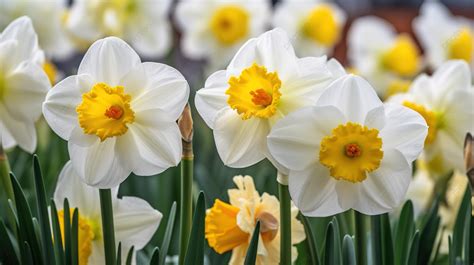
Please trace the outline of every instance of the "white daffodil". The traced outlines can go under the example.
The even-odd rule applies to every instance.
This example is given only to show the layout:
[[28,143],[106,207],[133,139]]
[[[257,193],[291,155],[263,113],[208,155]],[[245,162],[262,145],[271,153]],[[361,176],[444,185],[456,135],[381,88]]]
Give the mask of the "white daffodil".
[[26,151],[32,153],[36,149],[37,139],[35,127],[35,123],[41,116],[41,105],[44,100],[47,93],[51,86],[47,76],[44,72],[41,66],[44,61],[44,52],[38,48],[37,36],[34,30],[30,19],[26,17],[22,17],[13,21],[0,35],[0,137],[2,146],[7,149],[18,145]]
[[344,70],[334,59],[327,63],[325,57],[316,58],[312,57],[299,59],[295,56],[293,48],[286,33],[280,29],[275,29],[248,41],[235,56],[226,70],[219,71],[211,75],[207,80],[204,88],[198,91],[195,100],[196,108],[208,126],[214,130],[214,136],[219,155],[225,164],[232,167],[245,167],[255,164],[267,156],[283,174],[287,171],[272,159],[267,149],[266,138],[271,128],[276,121],[291,112],[303,106],[313,104],[322,91],[338,76],[345,74]]
[[62,25],[64,16],[66,14],[67,0],[50,0],[46,1],[42,0],[0,0],[0,28],[4,27],[13,20],[20,16],[29,16],[33,22],[34,28],[38,35],[39,44],[49,58],[64,59],[73,52],[73,47],[69,41]]
[[268,137],[269,150],[278,162],[290,169],[289,176],[289,190],[294,203],[307,216],[327,216],[336,214],[352,208],[362,213],[371,215],[389,212],[399,206],[403,201],[412,176],[412,163],[422,151],[427,129],[424,119],[414,111],[398,104],[383,104],[369,83],[360,77],[352,75],[346,75],[333,82],[321,96],[315,106],[307,107],[292,113],[276,123]]
[[403,94],[397,95],[389,99],[390,101],[402,104],[420,113],[424,118],[429,127],[427,137],[425,141],[425,148],[423,159],[427,164],[428,170],[440,176],[453,169],[464,170],[463,150],[464,140],[466,133],[474,131],[474,89],[471,83],[471,75],[468,64],[461,60],[455,60],[444,63],[431,77],[423,74],[416,78],[408,92]]
[[348,34],[348,57],[356,73],[366,78],[373,85],[380,97],[384,98],[397,93],[407,91],[411,80],[421,69],[422,65],[422,60],[419,49],[409,35],[405,34],[397,34],[395,28],[383,19],[373,16],[358,18],[351,27]]
[[471,71],[474,75],[474,21],[461,17],[453,16],[447,8],[442,3],[434,1],[425,1],[420,10],[420,15],[413,20],[413,28],[424,49],[429,64],[434,70],[444,62],[451,59],[460,59],[464,60],[470,65]]
[[250,38],[257,36],[265,31],[270,17],[270,1],[266,0],[184,0],[178,2],[175,16],[178,24],[183,34],[181,44],[182,49],[185,56],[191,59],[208,59],[208,69],[221,69],[230,61],[232,57],[242,44]]
[[298,55],[305,56],[318,56],[331,54],[334,47],[340,39],[346,19],[345,13],[336,5],[329,2],[318,0],[284,0],[277,5],[275,13],[273,17],[273,26],[280,27],[287,31],[291,38],[293,44]]
[[[71,162],[68,162],[61,171],[54,194],[54,200],[58,210],[58,215],[62,234],[64,232],[64,216],[63,203],[65,198],[67,198],[70,206],[70,213],[72,218],[73,209],[78,208],[79,215],[78,230],[78,250],[79,264],[84,265],[95,265],[104,264],[105,260],[101,222],[101,216],[99,190],[84,184],[74,170]],[[162,218],[162,214],[158,211],[152,208],[145,200],[135,197],[129,197],[117,198],[118,186],[112,190],[112,199],[114,224],[116,245],[121,241],[122,264],[126,264],[125,263],[129,249],[134,245],[134,258],[136,252],[144,247],[150,240],[157,229]],[[132,262],[135,264],[135,257]]]
[[126,179],[131,172],[140,175],[153,175],[179,163],[181,156],[181,137],[176,121],[184,108],[189,95],[189,87],[183,76],[174,68],[158,63],[142,63],[133,49],[123,41],[115,37],[108,37],[94,43],[86,53],[79,67],[77,75],[68,77],[59,83],[49,92],[43,105],[43,113],[50,126],[59,136],[67,141],[72,164],[78,175],[89,185],[102,188],[113,188]]
[[[414,211],[415,220],[430,207],[432,202],[431,200],[433,197],[435,183],[433,179],[429,177],[429,172],[423,169],[417,168],[417,170],[413,177],[413,180],[410,184],[407,192],[406,199],[412,200]],[[398,208],[401,212],[402,207]]]
[[171,0],[111,0],[107,1],[87,0],[75,0],[72,5],[69,13],[65,20],[65,26],[72,38],[79,47],[88,47],[89,44],[103,37],[112,36],[120,37],[130,43],[137,51],[140,55],[150,57],[157,57],[165,55],[171,46],[172,41],[170,25],[168,21],[168,15],[171,4]]

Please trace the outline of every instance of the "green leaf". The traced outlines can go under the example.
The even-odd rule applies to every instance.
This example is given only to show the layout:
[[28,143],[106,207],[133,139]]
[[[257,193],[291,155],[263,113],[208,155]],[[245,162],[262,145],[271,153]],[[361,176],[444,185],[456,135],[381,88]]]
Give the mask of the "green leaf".
[[64,225],[63,223],[64,231],[64,246],[65,258],[66,264],[70,264],[71,260],[71,234],[70,226],[71,228],[70,214],[69,203],[67,199],[68,198],[65,198],[63,204],[63,215]]
[[383,264],[383,253],[382,234],[381,215],[375,215],[370,217],[371,223],[371,235],[372,241],[371,239],[373,262],[375,264]]
[[[347,265],[356,265],[356,259],[354,243],[352,237],[348,235],[345,235],[343,241],[343,245],[342,252],[343,260],[342,264]],[[374,264],[378,264],[380,263],[376,263]]]
[[73,212],[72,222],[71,229],[71,264],[73,265],[77,265],[79,264],[78,241],[78,228],[79,220],[78,222],[79,214],[78,208],[75,208]]
[[392,230],[389,217],[387,213],[381,215],[381,229],[382,237],[381,235],[383,247],[382,248],[383,264],[386,265],[393,265],[394,263],[394,249],[392,237]]
[[200,191],[197,202],[193,219],[193,223],[189,241],[186,253],[184,264],[187,265],[203,265],[204,261],[204,242],[205,244],[204,229],[205,213],[206,209],[204,192]]
[[65,257],[63,247],[61,232],[60,227],[56,205],[52,199],[51,201],[51,217],[53,232],[54,243],[55,257],[56,263],[61,265],[66,263],[65,262]]
[[[12,183],[15,199],[19,229],[20,243],[25,241],[29,244],[22,244],[22,247],[20,248],[21,254],[27,256],[29,251],[32,257],[36,264],[42,264],[43,258],[42,258],[40,245],[36,235],[36,233],[33,222],[33,218],[31,214],[30,208],[27,201],[22,189],[20,185],[13,174],[11,172],[10,177]],[[27,251],[26,246],[28,246],[28,250]]]
[[419,249],[420,239],[420,234],[418,230],[417,230],[414,235],[411,241],[409,251],[409,256],[408,256],[405,264],[408,265],[418,264],[417,263]]
[[327,228],[324,248],[323,259],[325,265],[335,265],[342,264],[342,254],[341,249],[339,229],[338,224],[336,218],[333,219],[329,224]]
[[305,242],[306,242],[309,254],[309,257],[312,265],[319,265],[320,263],[317,246],[311,226],[307,217],[302,214],[300,214],[300,219],[302,222],[305,230],[306,238]]
[[25,250],[24,255],[22,257],[22,264],[36,264],[33,261],[33,255],[31,249],[31,248],[28,243],[28,242],[25,241],[23,245],[25,246],[23,246]]
[[466,236],[466,229],[469,234],[470,220],[471,213],[470,209],[471,201],[471,194],[469,186],[466,189],[460,206],[458,212],[453,231],[452,244],[452,252],[455,258],[459,257],[463,257],[467,261],[463,264],[470,265],[468,262],[467,256],[469,252],[469,238],[468,234]]
[[35,154],[33,157],[33,167],[35,183],[36,199],[39,223],[41,227],[41,235],[42,251],[44,255],[44,260],[45,264],[54,264],[54,249],[53,247],[52,236],[48,211],[48,207],[47,202],[42,173],[38,158]]
[[1,219],[0,221],[0,239],[1,237],[0,244],[0,262],[2,262],[5,264],[18,264],[19,260],[10,237],[8,234],[7,229],[3,221]]
[[424,220],[422,225],[420,237],[420,241],[423,242],[420,246],[419,250],[418,259],[418,265],[426,265],[428,264],[434,248],[435,243],[440,224],[441,219],[438,215],[439,204],[439,200],[440,199],[436,198],[433,203],[429,211]]
[[121,265],[122,264],[121,260],[122,256],[122,244],[123,243],[119,242],[118,247],[116,258],[116,263],[117,265]]
[[134,251],[134,246],[132,246],[129,250],[127,256],[126,265],[130,265],[132,264],[132,260]]
[[159,264],[161,265],[165,265],[166,258],[170,244],[171,238],[172,238],[172,234],[174,227],[176,212],[176,202],[173,202],[169,215],[168,219],[165,233],[161,247]]
[[405,264],[406,257],[408,257],[411,240],[415,231],[415,227],[413,205],[410,200],[404,204],[395,233],[395,254],[394,256],[396,265],[401,265]]
[[251,241],[247,250],[247,252],[245,260],[244,265],[252,265],[256,264],[258,245],[258,244],[260,233],[260,221],[257,221],[257,222],[256,226],[252,235]]
[[152,254],[149,265],[156,265],[160,262],[159,261],[160,252],[158,247],[155,247]]

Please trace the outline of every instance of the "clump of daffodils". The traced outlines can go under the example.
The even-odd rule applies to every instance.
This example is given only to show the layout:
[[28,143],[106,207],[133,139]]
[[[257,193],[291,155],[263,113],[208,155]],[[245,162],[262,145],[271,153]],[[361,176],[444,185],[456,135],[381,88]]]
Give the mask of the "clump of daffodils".
[[[278,199],[274,196],[264,193],[260,196],[255,187],[252,177],[248,176],[236,176],[233,180],[237,188],[228,190],[230,203],[226,203],[218,199],[215,202],[214,206],[208,210],[205,220],[205,235],[210,247],[221,254],[232,250],[232,256],[228,264],[243,264],[249,244],[251,236],[255,228],[257,221],[260,221],[260,231],[257,260],[256,264],[260,265],[267,264],[279,264],[280,258],[280,218],[279,203]],[[301,242],[306,238],[303,226],[296,218],[299,210],[293,206],[291,212],[292,246]],[[296,247],[292,247],[292,260],[295,261],[298,255]]]

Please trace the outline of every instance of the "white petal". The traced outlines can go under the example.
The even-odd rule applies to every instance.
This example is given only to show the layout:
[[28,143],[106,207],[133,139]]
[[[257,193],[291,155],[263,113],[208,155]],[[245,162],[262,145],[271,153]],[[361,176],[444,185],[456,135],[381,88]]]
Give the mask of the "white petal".
[[141,63],[140,59],[134,50],[129,45],[119,38],[113,37],[108,37],[97,41],[93,44],[86,53],[78,69],[78,74],[88,74],[92,76],[95,82],[104,82],[111,86],[119,85],[121,78],[131,70],[136,67]]
[[0,138],[3,148],[7,150],[12,148],[16,146],[17,144],[15,140],[11,134],[8,130],[4,125],[0,119]]
[[437,101],[437,105],[440,107],[443,106],[444,100],[448,93],[451,93],[457,90],[470,90],[472,81],[471,74],[469,66],[465,61],[459,60],[455,60],[453,61],[449,61],[441,65],[432,76],[433,83],[435,84],[432,89]]
[[272,128],[267,140],[270,152],[277,161],[291,170],[302,170],[314,162],[319,153],[320,143],[323,137],[331,134],[331,130],[340,124],[345,122],[344,116],[337,108],[330,106],[324,107],[307,107],[290,114],[276,123]]
[[228,106],[227,101],[228,95],[224,94],[228,87],[228,81],[226,77],[226,70],[222,70],[216,72],[209,77],[208,78],[203,88],[197,91],[195,98],[195,105],[198,112],[203,119],[210,128],[214,128],[214,123],[217,113],[222,109]]
[[[132,100],[131,105],[133,110],[137,112],[154,109],[159,109],[168,113],[173,120],[177,120],[181,114],[188,100],[189,94],[189,87],[187,82],[180,72],[173,68],[164,64],[154,63],[142,63],[146,80],[142,80],[142,88]],[[137,86],[141,84],[136,84]]]
[[351,75],[346,75],[339,78],[330,85],[320,97],[316,105],[318,106],[333,105],[340,109],[347,119],[349,121],[363,124],[368,113],[373,109],[382,105],[382,104],[375,91],[368,82],[359,76]]
[[406,107],[395,104],[385,104],[386,126],[378,133],[383,142],[383,150],[396,149],[405,157],[408,163],[410,163],[417,159],[420,153],[422,152],[428,128],[423,117],[416,112]]
[[57,134],[63,139],[68,140],[73,129],[78,126],[76,107],[79,105],[82,100],[82,94],[92,89],[93,83],[92,78],[88,75],[77,75],[68,77],[60,82],[49,91],[43,104],[43,114],[49,125],[53,130]]
[[[2,104],[0,104],[0,118],[2,122],[4,127],[8,132],[8,133],[1,137],[5,137],[6,143],[5,147],[7,148],[14,147],[11,145],[15,142],[24,150],[29,153],[33,153],[36,148],[37,142],[37,137],[34,122],[28,121],[20,121],[13,118]],[[13,139],[9,138],[10,135]]]
[[[172,43],[172,34],[170,26],[167,20],[162,18],[160,19],[154,19],[153,26],[145,22],[145,26],[133,28],[133,33],[130,39],[130,43],[137,51],[140,55],[148,57],[161,57],[165,55],[169,50]],[[153,6],[149,8],[156,8],[156,6]]]
[[266,137],[270,130],[268,122],[265,120],[257,118],[252,118],[244,121],[235,111],[229,108],[224,108],[216,116],[214,131],[214,137],[219,155],[225,165],[232,167],[240,168],[247,167],[261,161],[265,157],[262,151],[266,144]]
[[394,149],[384,151],[384,156],[380,166],[376,171],[369,173],[366,180],[361,183],[360,201],[359,199],[353,208],[362,213],[369,215],[375,215],[385,213],[391,211],[399,206],[404,201],[406,193],[412,177],[411,175],[412,171],[411,165],[406,160],[402,153],[395,149]]
[[466,169],[463,163],[463,144],[458,141],[461,139],[456,139],[451,136],[444,131],[438,131],[436,141],[442,156],[444,159],[444,163],[443,168],[450,169],[457,169],[461,171]]
[[444,116],[442,121],[445,125],[444,128],[455,140],[459,145],[463,145],[464,143],[465,134],[468,132],[474,132],[474,109],[473,105],[474,99],[474,89],[467,90],[461,90],[455,91],[449,94],[446,99],[447,103],[443,112]]
[[122,242],[124,247],[128,247],[135,246],[135,250],[140,250],[150,241],[157,229],[162,218],[162,214],[158,211],[152,208],[150,204],[144,200],[136,197],[124,197],[118,200],[116,205],[114,208],[114,217],[116,236],[116,242]]
[[109,138],[102,142],[97,138],[96,142],[92,145],[88,147],[82,147],[71,142],[68,142],[68,148],[74,170],[86,184],[98,188],[105,189],[117,187],[122,182],[130,175],[132,169],[126,169],[120,162],[117,155],[115,153],[115,138]]
[[86,134],[82,128],[78,126],[77,126],[72,129],[72,130],[68,141],[72,143],[81,147],[87,147],[91,146],[96,143],[98,138],[96,135],[92,134]]

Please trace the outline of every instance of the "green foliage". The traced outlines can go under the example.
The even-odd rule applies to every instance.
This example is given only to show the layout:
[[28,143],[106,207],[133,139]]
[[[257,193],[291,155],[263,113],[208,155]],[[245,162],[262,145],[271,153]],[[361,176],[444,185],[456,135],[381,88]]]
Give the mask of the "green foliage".
[[251,241],[248,248],[245,260],[244,265],[252,265],[256,263],[258,247],[258,245],[260,234],[260,221],[257,221],[257,222],[256,226],[252,235]]
[[196,205],[195,211],[193,219],[193,223],[184,263],[186,265],[200,265],[204,264],[204,240],[205,242],[204,234],[205,212],[206,212],[205,197],[203,192],[200,192]]

